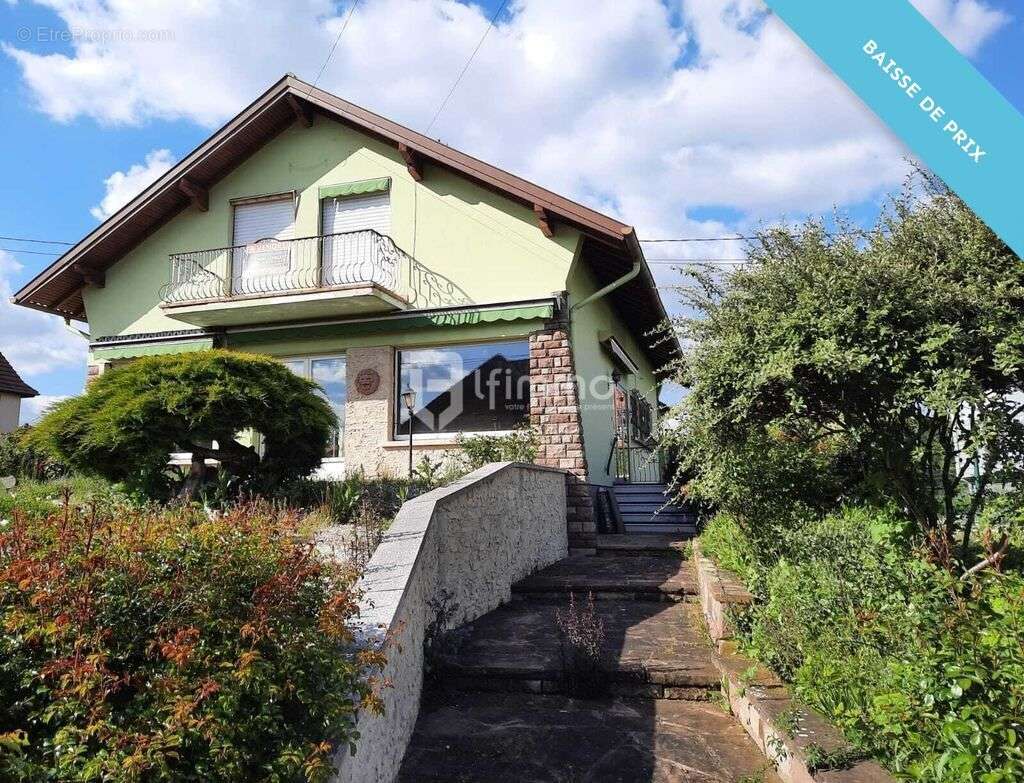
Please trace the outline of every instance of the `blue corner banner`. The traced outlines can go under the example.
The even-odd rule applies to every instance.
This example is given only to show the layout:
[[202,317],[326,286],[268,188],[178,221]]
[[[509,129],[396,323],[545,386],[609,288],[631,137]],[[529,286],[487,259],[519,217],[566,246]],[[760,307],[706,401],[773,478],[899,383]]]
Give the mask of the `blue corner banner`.
[[1018,255],[1024,257],[1024,218],[1021,195],[1024,184],[1024,117],[906,0],[765,0],[767,4],[903,141],[922,162],[945,181]]

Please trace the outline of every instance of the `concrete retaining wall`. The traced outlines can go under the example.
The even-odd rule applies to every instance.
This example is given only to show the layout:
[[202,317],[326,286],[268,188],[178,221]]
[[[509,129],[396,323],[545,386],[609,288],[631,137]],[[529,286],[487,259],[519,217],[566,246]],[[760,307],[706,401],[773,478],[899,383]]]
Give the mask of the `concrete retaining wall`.
[[423,644],[426,631],[435,620],[443,597],[447,608],[446,628],[453,628],[473,620],[509,600],[511,584],[567,555],[565,472],[523,463],[498,463],[481,468],[449,486],[429,492],[404,504],[386,537],[370,561],[361,583],[364,593],[359,632],[368,639],[381,641],[388,633],[394,637],[383,676],[393,684],[383,692],[384,716],[362,715],[358,723],[360,737],[354,757],[343,748],[335,760],[339,770],[334,780],[349,783],[389,783],[397,772],[417,718],[423,679]]

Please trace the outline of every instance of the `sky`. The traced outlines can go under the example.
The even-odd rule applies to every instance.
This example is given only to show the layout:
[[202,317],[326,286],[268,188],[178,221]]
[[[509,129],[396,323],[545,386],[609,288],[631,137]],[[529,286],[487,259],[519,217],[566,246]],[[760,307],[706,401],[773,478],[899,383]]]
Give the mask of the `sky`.
[[[876,118],[759,0],[508,0],[477,4],[445,0],[314,0],[115,0],[4,0],[0,6],[0,166],[8,186],[0,190],[0,236],[72,242],[82,237],[287,72],[633,225],[642,239],[733,236],[773,222],[842,213],[867,224],[907,174],[908,152]],[[10,305],[9,296],[55,258],[60,246],[0,239],[0,350],[42,395],[22,406],[25,422],[56,399],[82,391],[87,342],[57,318]],[[1020,111],[1024,109],[1024,0],[911,0]],[[660,286],[679,280],[671,262],[678,258],[741,259],[741,242],[649,243],[645,250]],[[486,30],[486,37],[448,102],[444,99]]]

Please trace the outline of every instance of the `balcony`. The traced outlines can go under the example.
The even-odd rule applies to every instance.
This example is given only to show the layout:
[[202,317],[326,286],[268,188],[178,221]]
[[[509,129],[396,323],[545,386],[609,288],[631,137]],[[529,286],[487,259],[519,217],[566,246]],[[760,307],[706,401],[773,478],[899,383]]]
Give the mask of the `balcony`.
[[430,270],[399,248],[390,238],[372,230],[368,230],[287,240],[266,239],[249,245],[171,254],[169,282],[161,288],[161,307],[168,316],[196,326],[224,326],[329,317],[370,315],[402,310],[459,306],[473,303],[457,285]]

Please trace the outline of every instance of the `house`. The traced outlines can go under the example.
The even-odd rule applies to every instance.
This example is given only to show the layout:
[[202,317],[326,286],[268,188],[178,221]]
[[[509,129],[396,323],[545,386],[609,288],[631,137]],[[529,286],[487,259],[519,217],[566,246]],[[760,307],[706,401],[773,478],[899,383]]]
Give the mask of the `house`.
[[[416,391],[413,443],[416,458],[449,450],[459,433],[504,432],[531,423],[540,431],[540,461],[571,474],[570,529],[578,543],[594,534],[594,489],[615,481],[616,449],[649,450],[649,442],[632,437],[629,420],[657,424],[659,369],[675,356],[679,345],[649,335],[667,316],[633,228],[287,75],[18,292],[15,303],[90,324],[89,377],[136,356],[219,347],[269,354],[322,385],[342,424],[324,459],[323,472],[405,473],[409,422],[400,392]],[[622,416],[623,404],[631,405],[635,416]]]
[[6,358],[0,353],[0,433],[12,432],[18,428],[20,421],[20,408],[22,399],[34,397],[38,395],[37,391],[23,381]]

